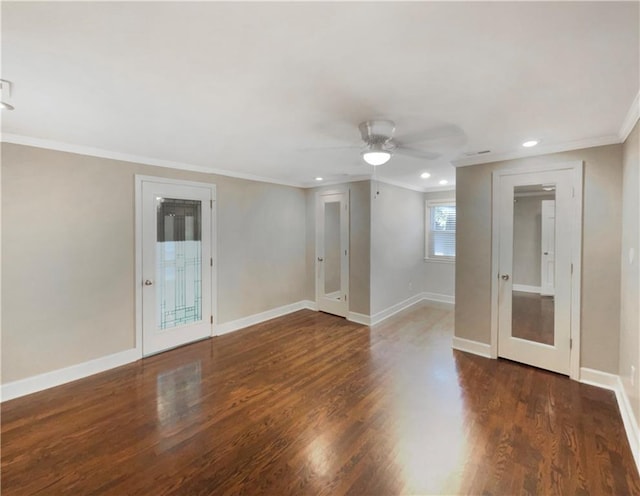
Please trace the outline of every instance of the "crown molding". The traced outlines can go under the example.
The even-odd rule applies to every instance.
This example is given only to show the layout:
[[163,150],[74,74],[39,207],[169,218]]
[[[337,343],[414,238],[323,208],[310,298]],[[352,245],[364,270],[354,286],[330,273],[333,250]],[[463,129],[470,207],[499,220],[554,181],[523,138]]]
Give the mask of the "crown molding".
[[211,174],[241,179],[294,187],[306,187],[298,183],[277,180],[270,178],[251,174],[185,163],[171,161],[124,153],[80,145],[8,133],[2,133],[0,141],[6,143],[22,145],[84,155],[140,164]]
[[453,167],[464,167],[469,166],[536,156],[594,147],[615,144],[619,144],[621,141],[619,135],[609,135],[607,136],[572,141],[561,143],[538,146],[533,148],[501,153],[494,153],[471,157],[465,157],[452,161]]
[[636,95],[626,115],[619,132],[619,136],[620,142],[624,142],[627,138],[633,129],[636,123],[640,117],[640,90]]
[[300,187],[307,189],[322,188],[326,186],[345,184],[356,182],[370,180],[372,175],[363,175],[349,176],[342,179],[327,180],[319,181],[308,182],[302,183]]
[[370,177],[372,182],[377,182],[398,187],[414,191],[424,193],[426,188],[416,186],[403,182],[385,178],[376,178]]

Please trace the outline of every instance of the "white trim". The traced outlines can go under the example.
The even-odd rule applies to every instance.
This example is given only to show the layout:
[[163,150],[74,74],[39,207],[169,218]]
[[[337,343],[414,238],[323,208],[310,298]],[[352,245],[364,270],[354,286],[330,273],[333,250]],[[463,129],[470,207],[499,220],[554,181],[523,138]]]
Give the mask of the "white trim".
[[302,300],[297,302],[278,307],[262,312],[244,317],[231,321],[220,324],[214,325],[214,335],[218,336],[226,334],[279,317],[304,309],[313,309],[316,303],[306,300]]
[[219,175],[229,177],[295,187],[309,187],[293,182],[289,182],[252,174],[205,166],[159,159],[80,145],[7,133],[3,133],[1,138],[3,142],[78,154],[140,164]]
[[456,167],[463,167],[494,162],[509,160],[555,153],[606,145],[617,144],[621,142],[619,135],[609,135],[607,136],[578,140],[556,144],[552,144],[539,146],[501,153],[496,153],[484,154],[480,156],[464,157],[451,162]]
[[420,293],[405,300],[391,306],[375,314],[370,317],[371,323],[370,325],[374,325],[379,323],[409,307],[417,303],[423,299],[422,293]]
[[537,286],[526,285],[520,284],[515,284],[515,282],[512,286],[513,290],[516,291],[528,293],[540,294],[541,292],[541,287]]
[[350,311],[347,316],[347,320],[360,324],[368,326],[372,325],[371,324],[371,317],[368,315]]
[[580,382],[614,391],[629,444],[639,473],[640,473],[640,430],[631,406],[630,401],[619,375],[617,375],[583,367],[580,370]]
[[424,263],[425,262],[443,264],[455,265],[455,257],[440,257],[436,258],[430,257],[427,257],[423,258]]
[[317,305],[315,301],[309,300],[302,300],[305,306],[304,308],[315,311],[318,311]]
[[473,354],[487,358],[492,358],[491,353],[491,346],[488,344],[462,338],[454,336],[452,340],[452,347],[453,349]]
[[572,161],[557,164],[553,163],[543,162],[520,168],[496,170],[492,174],[492,213],[491,284],[491,358],[498,358],[498,292],[499,242],[499,220],[500,206],[496,196],[498,191],[501,177],[538,172],[565,170],[573,170],[573,180],[574,196],[572,220],[572,259],[573,271],[571,277],[572,288],[577,289],[571,292],[571,324],[570,335],[573,345],[570,351],[570,377],[577,381],[580,376],[581,303],[582,243],[583,172],[583,161]]
[[2,402],[47,389],[80,379],[130,363],[137,361],[141,357],[136,349],[130,349],[81,363],[12,382],[7,383],[2,385],[0,394]]
[[372,183],[381,183],[406,189],[422,193],[426,192],[425,191],[424,187],[420,187],[392,179],[376,177],[374,181],[373,176],[370,176]]
[[347,320],[369,326],[378,324],[396,314],[421,301],[428,301],[442,304],[453,307],[455,300],[454,296],[437,293],[422,292],[392,306],[372,316],[365,314],[350,311],[347,316]]
[[639,91],[632,102],[619,131],[618,135],[621,143],[625,141],[633,129],[636,123],[640,117],[640,91]]
[[601,371],[584,367],[581,367],[580,372],[579,382],[615,391],[618,383],[618,376],[614,374],[608,373]]
[[455,297],[451,295],[441,294],[442,293],[423,292],[421,294],[422,300],[448,304],[453,305],[455,304]]

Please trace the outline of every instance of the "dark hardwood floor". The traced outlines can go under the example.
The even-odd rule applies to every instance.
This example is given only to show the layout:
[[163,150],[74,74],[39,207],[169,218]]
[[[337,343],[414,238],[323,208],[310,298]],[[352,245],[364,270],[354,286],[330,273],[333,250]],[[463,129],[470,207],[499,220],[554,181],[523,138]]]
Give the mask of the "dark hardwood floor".
[[549,345],[554,345],[554,298],[550,296],[542,296],[539,294],[516,291],[512,291],[512,336]]
[[2,495],[64,494],[173,495],[342,495],[448,494],[623,495],[640,494],[640,484],[613,393],[569,380],[565,377],[503,360],[491,360],[451,350],[453,312],[421,303],[371,329],[326,314],[303,311],[221,337],[200,342],[70,384],[2,404]]

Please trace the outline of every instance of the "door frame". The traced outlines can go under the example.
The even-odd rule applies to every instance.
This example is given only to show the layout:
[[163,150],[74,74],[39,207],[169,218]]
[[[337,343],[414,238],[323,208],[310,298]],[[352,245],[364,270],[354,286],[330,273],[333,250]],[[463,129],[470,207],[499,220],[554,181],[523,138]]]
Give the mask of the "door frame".
[[[346,267],[341,267],[341,275],[346,272],[345,284],[344,291],[346,299],[346,311],[343,317],[347,318],[349,314],[350,302],[350,238],[351,211],[350,200],[350,188],[347,186],[339,186],[333,188],[317,191],[314,198],[315,204],[315,242],[314,265],[315,287],[315,299],[316,307],[319,308],[319,302],[323,289],[320,284],[320,263],[318,259],[323,248],[320,244],[319,233],[323,219],[322,204],[321,197],[324,196],[338,194],[344,194],[347,209],[346,220],[346,230],[347,238],[346,242],[347,250],[347,254],[344,258],[346,262]],[[342,233],[342,224],[340,227]]]
[[218,313],[217,304],[217,237],[216,233],[217,219],[216,185],[211,183],[173,179],[169,178],[136,174],[134,178],[135,182],[135,271],[134,279],[135,295],[135,349],[140,359],[144,356],[142,343],[143,333],[143,309],[142,305],[143,283],[143,242],[142,237],[143,203],[142,186],[144,182],[164,183],[179,186],[189,186],[210,189],[212,201],[211,206],[211,237],[210,241],[211,245],[212,264],[210,268],[211,272],[211,307],[213,318],[211,325],[210,336],[214,336],[214,330],[216,326]]
[[580,379],[581,297],[582,249],[583,172],[583,161],[573,161],[558,163],[544,163],[518,168],[495,170],[492,174],[492,225],[491,264],[491,329],[490,358],[498,359],[498,319],[499,271],[500,254],[499,250],[500,232],[500,216],[499,187],[501,178],[505,176],[542,172],[548,172],[568,170],[572,172],[572,185],[573,191],[571,219],[572,226],[571,255],[572,270],[571,279],[571,307],[570,316],[571,320],[570,333],[571,344],[570,351],[570,378],[576,380]]

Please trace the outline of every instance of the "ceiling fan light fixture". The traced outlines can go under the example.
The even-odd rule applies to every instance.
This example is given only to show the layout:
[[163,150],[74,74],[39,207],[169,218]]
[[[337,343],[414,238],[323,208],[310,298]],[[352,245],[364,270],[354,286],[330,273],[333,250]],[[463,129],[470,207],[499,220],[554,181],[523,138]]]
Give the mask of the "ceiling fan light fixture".
[[373,166],[383,165],[390,160],[391,156],[390,152],[382,151],[365,151],[362,155],[364,161]]
[[378,143],[373,143],[368,146],[368,148],[362,152],[362,157],[364,161],[370,165],[375,166],[382,165],[386,163],[390,160],[391,156],[391,152],[385,149],[382,144]]

